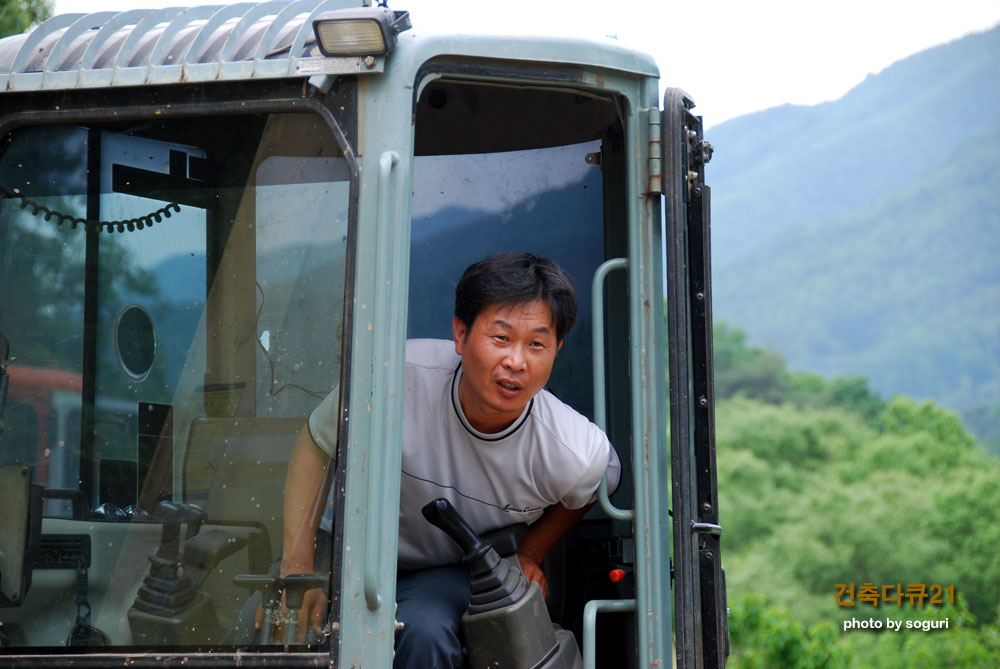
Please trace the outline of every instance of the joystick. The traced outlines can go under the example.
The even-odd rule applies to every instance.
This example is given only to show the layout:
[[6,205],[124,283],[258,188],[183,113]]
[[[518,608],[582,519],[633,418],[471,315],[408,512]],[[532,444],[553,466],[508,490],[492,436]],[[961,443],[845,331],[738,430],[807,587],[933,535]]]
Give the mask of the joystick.
[[424,506],[421,511],[426,519],[451,537],[464,552],[463,562],[469,567],[471,597],[469,606],[462,619],[470,666],[524,669],[567,669],[581,664],[579,651],[572,633],[559,629],[552,624],[539,585],[525,579],[515,556],[502,559],[493,547],[482,541],[447,499],[437,499]]
[[134,643],[138,645],[185,644],[204,639],[217,639],[221,637],[221,630],[210,599],[198,590],[195,584],[183,569],[181,557],[181,525],[187,525],[189,537],[195,534],[206,518],[203,511],[198,506],[161,501],[153,517],[162,522],[161,539],[155,554],[149,557],[150,568],[127,615]]

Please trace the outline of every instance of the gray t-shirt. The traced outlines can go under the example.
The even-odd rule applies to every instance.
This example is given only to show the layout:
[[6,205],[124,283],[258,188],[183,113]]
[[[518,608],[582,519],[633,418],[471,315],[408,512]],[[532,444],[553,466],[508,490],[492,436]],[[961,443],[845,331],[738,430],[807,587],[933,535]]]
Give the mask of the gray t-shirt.
[[[530,524],[539,518],[546,508],[557,503],[574,510],[593,502],[602,476],[607,469],[610,489],[616,487],[620,472],[619,460],[603,431],[544,389],[531,400],[522,415],[502,433],[481,434],[467,424],[457,396],[461,367],[453,342],[443,340],[412,340],[407,343],[400,504],[399,565],[405,569],[451,564],[461,559],[461,552],[450,538],[423,518],[420,508],[439,496],[448,499],[478,533],[521,522]],[[337,397],[332,394],[309,416],[311,434],[323,451],[332,452],[336,442]]]

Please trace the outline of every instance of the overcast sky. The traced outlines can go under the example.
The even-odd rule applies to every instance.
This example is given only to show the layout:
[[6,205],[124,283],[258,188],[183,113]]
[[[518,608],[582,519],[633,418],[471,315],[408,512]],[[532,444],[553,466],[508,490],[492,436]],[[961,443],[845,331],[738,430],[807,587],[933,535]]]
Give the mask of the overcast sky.
[[[786,103],[812,104],[840,97],[866,77],[911,54],[1000,24],[1000,0],[838,0],[834,2],[795,0],[493,0],[390,0],[391,8],[410,10],[414,26],[422,30],[471,32],[553,34],[602,39],[616,38],[620,43],[651,53],[660,65],[662,85],[679,86],[693,96],[708,126],[732,117]],[[56,13],[199,4],[196,0],[55,0]]]

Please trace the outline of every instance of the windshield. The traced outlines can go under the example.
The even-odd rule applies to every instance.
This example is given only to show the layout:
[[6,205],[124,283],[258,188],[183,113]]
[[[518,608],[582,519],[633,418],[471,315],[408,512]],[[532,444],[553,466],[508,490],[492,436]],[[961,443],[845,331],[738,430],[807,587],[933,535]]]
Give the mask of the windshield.
[[[0,150],[0,331],[10,342],[6,397],[0,410],[0,466],[29,466],[32,481],[41,489],[40,531],[32,558],[25,560],[26,586],[12,587],[6,573],[0,591],[1,646],[50,647],[101,645],[153,647],[254,645],[253,618],[263,585],[235,579],[236,575],[268,575],[280,553],[283,487],[290,450],[309,413],[339,384],[343,356],[345,275],[351,171],[338,144],[321,118],[303,112],[121,123],[25,127],[4,138]],[[4,513],[31,518],[27,503]]]

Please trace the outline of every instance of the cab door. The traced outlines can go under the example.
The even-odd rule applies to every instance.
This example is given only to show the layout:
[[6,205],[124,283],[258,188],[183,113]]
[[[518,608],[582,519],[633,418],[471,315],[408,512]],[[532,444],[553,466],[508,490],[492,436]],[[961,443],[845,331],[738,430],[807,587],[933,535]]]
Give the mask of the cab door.
[[674,87],[665,92],[662,114],[662,183],[666,222],[671,463],[673,484],[672,499],[674,553],[674,595],[677,666],[681,669],[724,666],[728,652],[728,628],[724,573],[721,560],[715,445],[711,289],[710,190],[705,183],[705,165],[711,159],[712,147],[703,138],[701,118],[690,112],[695,102],[683,91]]

